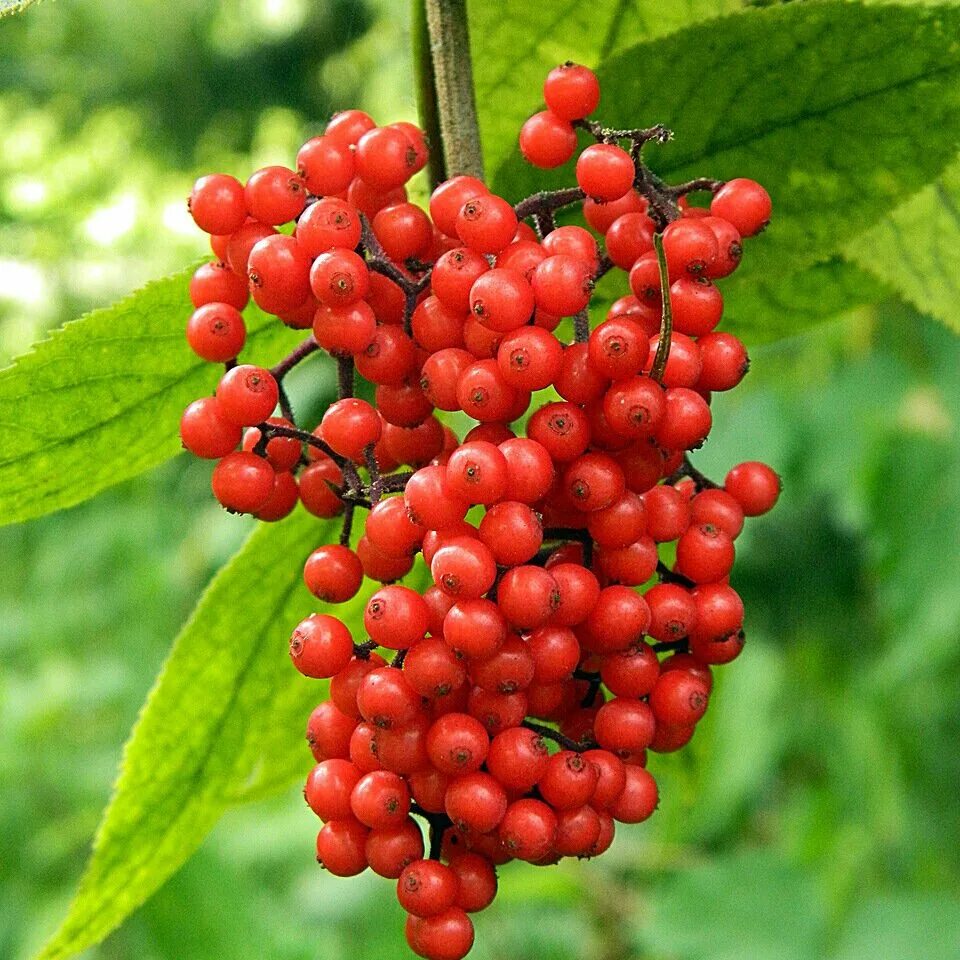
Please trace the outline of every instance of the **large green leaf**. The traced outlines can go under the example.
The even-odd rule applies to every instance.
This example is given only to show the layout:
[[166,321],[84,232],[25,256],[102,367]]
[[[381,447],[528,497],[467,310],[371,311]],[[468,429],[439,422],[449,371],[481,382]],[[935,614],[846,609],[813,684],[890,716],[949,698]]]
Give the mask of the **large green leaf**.
[[226,808],[238,800],[288,782],[311,763],[300,735],[310,708],[322,695],[318,685],[299,676],[284,652],[290,629],[316,605],[299,579],[298,562],[318,543],[331,539],[331,527],[300,511],[281,523],[261,526],[212,582],[176,642],[127,744],[116,788],[94,842],[93,853],[66,918],[41,955],[44,960],[68,957],[100,941],[153,893],[190,856]]
[[[167,278],[151,283],[112,306],[98,309],[59,329],[0,373],[0,505],[0,524],[22,521],[73,505],[176,455],[179,451],[178,421],[184,407],[192,400],[211,392],[222,369],[194,356],[184,341],[183,328],[192,309],[187,288],[193,267]],[[269,363],[278,358],[285,344],[293,344],[298,336],[253,307],[247,310],[248,346],[243,354]]]
[[[774,223],[768,235],[749,247],[743,271],[745,277],[792,271],[828,256],[939,175],[956,153],[960,114],[960,48],[954,40],[960,27],[960,9],[913,6],[876,6],[829,2],[757,10],[699,25],[626,50],[601,64],[599,72],[605,93],[600,117],[612,126],[639,126],[662,120],[676,131],[675,141],[647,152],[654,169],[675,181],[701,175],[721,177],[751,176],[766,184],[775,201]],[[494,187],[511,196],[525,195],[548,184],[573,183],[572,164],[546,175],[525,164],[515,147],[494,176]]]
[[956,332],[960,332],[960,278],[955,266],[956,251],[960,245],[960,162],[955,162],[940,177],[873,227],[847,244],[844,251],[846,257],[893,287],[918,309],[944,322]]

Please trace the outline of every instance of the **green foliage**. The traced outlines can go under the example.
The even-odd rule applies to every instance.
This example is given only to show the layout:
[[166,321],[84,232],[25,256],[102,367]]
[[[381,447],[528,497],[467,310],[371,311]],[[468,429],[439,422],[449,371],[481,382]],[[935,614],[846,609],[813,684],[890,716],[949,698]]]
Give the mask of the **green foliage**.
[[844,250],[845,256],[885,282],[921,311],[935,317],[960,333],[960,318],[956,309],[960,298],[960,283],[953,265],[954,253],[960,243],[960,162],[955,162],[937,179],[865,233],[851,241]]
[[[110,307],[101,309],[63,327],[0,374],[0,400],[6,412],[0,430],[0,499],[4,504],[0,524],[20,521],[73,505],[122,480],[165,461],[179,452],[178,421],[185,405],[214,388],[217,374],[213,366],[195,357],[184,342],[183,326],[192,309],[187,290],[192,268],[151,284]],[[296,336],[252,307],[247,314],[250,350],[244,357],[270,359],[282,354],[283,346],[296,341]]]
[[[260,527],[231,562],[218,573],[176,642],[127,744],[116,789],[94,843],[94,852],[67,918],[41,955],[46,960],[67,957],[99,941],[149,896],[190,856],[228,805],[266,788],[286,784],[297,770],[290,731],[300,727],[317,693],[292,669],[283,651],[287,628],[308,613],[313,602],[297,577],[276,574],[295,557],[304,557],[316,543],[329,538],[330,527],[300,511],[284,522]],[[238,629],[237,610],[243,613],[243,627]]]

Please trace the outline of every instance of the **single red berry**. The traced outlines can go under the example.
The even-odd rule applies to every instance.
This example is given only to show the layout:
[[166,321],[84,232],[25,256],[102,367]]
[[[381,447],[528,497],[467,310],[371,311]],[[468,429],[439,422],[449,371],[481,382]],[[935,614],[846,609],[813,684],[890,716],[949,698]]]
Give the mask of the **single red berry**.
[[567,121],[586,118],[596,109],[600,98],[600,88],[596,75],[588,67],[568,62],[551,70],[545,79],[543,91],[547,106],[557,116]]
[[761,462],[749,461],[736,466],[726,475],[724,489],[737,500],[746,516],[756,516],[768,512],[776,503],[782,488],[781,479],[771,468]]
[[451,237],[457,237],[457,218],[464,204],[473,198],[481,196],[489,192],[485,184],[475,177],[460,175],[452,178],[442,183],[434,189],[429,202],[430,217],[439,230]]
[[253,365],[245,364],[236,366],[225,373],[217,387],[216,396],[224,417],[242,426],[251,426],[262,422],[268,418],[273,411],[278,401],[279,393],[276,381],[269,371]]
[[397,650],[408,648],[425,635],[429,624],[429,611],[422,597],[410,588],[399,585],[381,587],[368,601],[364,613],[364,627],[369,635],[378,645]]
[[524,158],[533,165],[545,169],[552,169],[565,163],[572,157],[577,145],[576,133],[570,123],[548,110],[534,114],[522,125],[519,136],[519,145]]
[[339,193],[346,190],[354,176],[355,170],[354,155],[348,144],[338,141],[338,137],[326,135],[312,138],[301,147],[296,156],[297,173],[311,194],[318,197]]
[[184,447],[197,456],[209,459],[218,459],[224,457],[236,448],[241,439],[242,428],[223,415],[220,403],[215,397],[204,397],[193,402],[185,409],[180,422],[180,434]]
[[273,234],[257,242],[250,251],[247,264],[247,272],[251,295],[259,307],[268,313],[279,314],[296,310],[310,297],[310,261],[295,238],[281,234]]
[[498,267],[482,273],[473,284],[469,296],[469,304],[472,315],[489,329],[503,333],[513,330],[527,323],[534,312],[534,290],[522,274],[509,268]]
[[354,876],[364,871],[368,865],[364,847],[370,831],[354,817],[341,820],[332,820],[325,824],[317,836],[317,860],[333,875],[343,877]]
[[304,790],[305,799],[313,811],[324,821],[345,819],[352,817],[350,794],[362,774],[348,759],[330,759],[318,763],[308,776]]
[[468,954],[474,942],[474,932],[473,925],[466,913],[458,907],[452,907],[443,913],[425,918],[408,915],[405,930],[406,939],[410,947],[418,956],[431,960],[460,960]]
[[297,222],[296,240],[303,251],[308,257],[315,257],[333,248],[343,248],[353,250],[360,241],[362,226],[358,210],[350,203],[335,197],[324,197],[309,206]]
[[214,469],[211,480],[212,489],[215,497],[229,511],[237,513],[254,513],[267,502],[274,489],[274,470],[264,459],[250,453],[239,451],[229,453],[220,461]]
[[456,217],[456,232],[462,242],[468,247],[480,253],[497,253],[511,242],[517,230],[518,221],[513,208],[507,201],[500,197],[489,193],[482,193],[466,199]]
[[306,202],[306,186],[295,172],[283,166],[269,166],[256,171],[248,180],[244,189],[246,208],[255,219],[265,224],[276,225],[287,223],[296,219],[303,210]]
[[188,199],[188,208],[198,226],[207,233],[218,235],[229,234],[243,226],[247,215],[247,209],[243,187],[234,177],[224,174],[213,174],[202,177],[196,181]]
[[604,143],[589,146],[581,153],[576,165],[576,176],[578,184],[587,196],[601,202],[617,201],[632,189],[635,175],[634,163],[629,153],[617,145]]
[[353,655],[353,639],[347,627],[336,617],[323,614],[313,614],[300,622],[292,634],[290,640],[290,656],[298,670],[306,676],[314,678],[328,678],[340,673],[350,662]]
[[311,553],[305,564],[303,572],[305,584],[312,594],[327,603],[342,603],[352,598],[359,591],[363,577],[363,568],[355,552],[348,547],[337,544],[320,546]]
[[409,812],[410,799],[408,789],[404,780],[397,774],[385,770],[371,772],[362,776],[353,788],[350,797],[350,803],[353,814],[364,825],[375,829],[394,828],[403,823]]
[[376,213],[373,219],[372,226],[375,235],[389,258],[399,263],[411,258],[420,258],[426,255],[430,249],[433,239],[433,228],[426,213],[414,204],[404,202],[385,207]]
[[422,858],[424,853],[423,837],[418,825],[410,816],[397,827],[369,831],[365,845],[365,855],[372,870],[379,875],[391,879],[397,879],[407,865]]
[[656,783],[652,775],[643,767],[631,764],[625,767],[626,779],[624,790],[610,808],[610,813],[614,819],[624,823],[638,823],[648,819],[657,808],[659,797]]
[[557,828],[557,818],[550,806],[539,800],[526,798],[515,801],[509,805],[498,828],[500,842],[513,857],[530,862],[535,862],[544,858],[550,853],[555,839]]
[[714,216],[728,221],[744,237],[758,234],[769,222],[772,210],[772,204],[768,193],[761,185],[752,180],[744,178],[737,178],[727,182],[715,193],[709,210]]
[[696,724],[707,709],[709,693],[709,688],[700,678],[684,670],[675,669],[662,674],[657,680],[650,693],[649,703],[658,725],[671,726],[691,726]]
[[458,877],[451,869],[435,860],[421,860],[409,864],[401,873],[397,885],[397,897],[402,907],[410,913],[418,917],[430,917],[445,912],[454,905],[459,887]]
[[688,528],[679,539],[677,545],[677,571],[697,584],[715,583],[728,575],[733,566],[735,551],[732,539],[726,532],[711,524],[699,524]]

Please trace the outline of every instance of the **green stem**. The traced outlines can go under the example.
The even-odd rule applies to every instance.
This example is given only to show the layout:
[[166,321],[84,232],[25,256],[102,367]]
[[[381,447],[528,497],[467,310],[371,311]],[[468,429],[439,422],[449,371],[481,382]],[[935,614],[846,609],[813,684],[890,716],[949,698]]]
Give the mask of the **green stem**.
[[422,0],[427,28],[433,73],[433,88],[442,144],[444,173],[449,177],[465,174],[483,178],[483,164],[473,85],[466,0]]
[[433,66],[424,0],[412,0],[411,34],[419,120],[430,149],[427,173],[432,189],[447,178],[444,162]]
[[671,343],[672,331],[672,311],[668,270],[663,245],[662,233],[656,232],[653,238],[654,248],[656,252],[660,277],[662,304],[662,315],[658,346],[650,374],[652,378],[662,383]]

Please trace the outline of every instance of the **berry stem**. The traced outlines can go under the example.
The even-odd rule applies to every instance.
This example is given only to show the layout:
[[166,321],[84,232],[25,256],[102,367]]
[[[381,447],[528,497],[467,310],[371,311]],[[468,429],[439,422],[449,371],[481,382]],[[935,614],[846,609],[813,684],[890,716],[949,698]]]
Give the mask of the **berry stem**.
[[379,465],[376,458],[373,445],[371,444],[364,449],[365,460],[371,481],[369,488],[369,496],[371,505],[377,504],[381,498],[384,491],[383,481],[379,469]]
[[657,568],[657,573],[661,582],[672,583],[681,585],[688,589],[692,589],[695,585],[692,581],[682,575],[671,570],[661,561],[658,561]]
[[703,177],[701,177],[667,188],[672,195],[678,198],[692,192],[707,191],[714,194],[724,185],[724,181]]
[[354,644],[354,656],[359,659],[364,660],[368,660],[371,652],[372,652],[377,648],[377,644],[373,640],[368,640],[361,644]]
[[596,747],[596,743],[580,743],[575,741],[552,728],[524,718],[521,725],[533,731],[542,737],[549,739],[566,749],[577,752],[582,752]]
[[696,468],[690,461],[688,456],[685,456],[682,464],[672,475],[665,480],[665,484],[673,484],[685,477],[692,479],[698,492],[705,489],[721,489],[721,485],[717,484]]
[[483,179],[483,163],[473,83],[466,0],[423,0],[433,72],[433,84],[440,130],[445,173],[447,177],[466,174]]
[[338,399],[343,399],[354,396],[354,362],[352,356],[337,356],[338,383]]
[[339,541],[342,546],[348,547],[350,543],[354,514],[356,505],[352,502],[345,502],[342,526]]
[[271,368],[270,372],[279,383],[286,374],[308,356],[320,348],[312,336],[300,343],[300,344],[284,358]]
[[670,287],[668,271],[664,250],[662,233],[658,232],[654,234],[653,241],[658,263],[660,277],[662,304],[662,315],[658,346],[651,370],[651,377],[662,385],[671,343],[672,329],[672,311],[670,295]]
[[578,187],[574,187],[552,191],[541,191],[530,196],[519,202],[514,208],[518,220],[551,212],[584,200],[586,194]]

